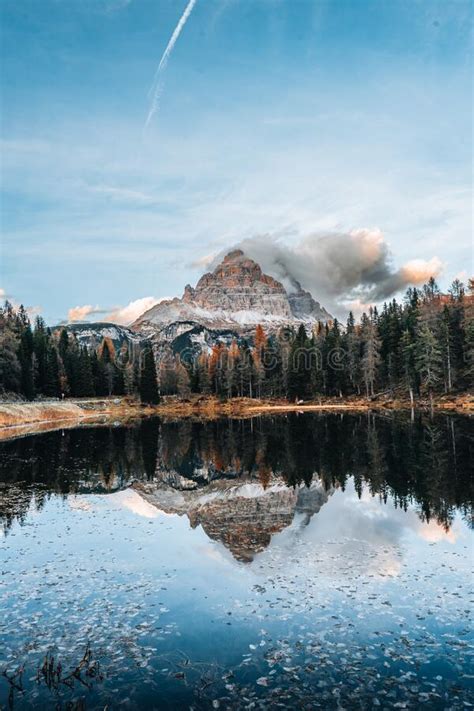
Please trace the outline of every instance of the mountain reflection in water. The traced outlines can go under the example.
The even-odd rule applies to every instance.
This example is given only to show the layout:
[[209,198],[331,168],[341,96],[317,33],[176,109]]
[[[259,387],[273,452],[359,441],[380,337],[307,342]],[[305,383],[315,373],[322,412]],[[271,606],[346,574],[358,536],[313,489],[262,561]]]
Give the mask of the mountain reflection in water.
[[221,541],[238,561],[250,561],[269,545],[273,535],[290,526],[298,512],[299,525],[305,526],[338,487],[344,489],[350,477],[360,498],[365,484],[370,492],[404,510],[413,503],[422,522],[436,521],[447,532],[458,510],[468,523],[472,504],[470,465],[473,442],[468,418],[439,416],[431,420],[420,416],[412,423],[404,415],[295,415],[206,422],[145,420],[131,426],[83,428],[24,437],[0,445],[0,519],[6,533],[14,520],[24,520],[31,506],[41,509],[50,494],[109,493],[131,487],[147,502],[161,511],[188,516],[192,528],[201,526],[210,539]]

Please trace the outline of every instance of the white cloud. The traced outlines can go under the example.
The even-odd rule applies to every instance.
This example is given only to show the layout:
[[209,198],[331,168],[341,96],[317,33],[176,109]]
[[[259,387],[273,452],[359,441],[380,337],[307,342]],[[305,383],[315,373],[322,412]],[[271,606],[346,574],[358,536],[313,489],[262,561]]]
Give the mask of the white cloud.
[[98,306],[93,307],[92,305],[84,305],[80,306],[76,306],[69,309],[68,314],[68,322],[77,322],[86,320],[89,317],[95,314],[103,313],[103,309]]
[[443,264],[438,257],[433,257],[428,260],[416,259],[410,261],[401,267],[400,274],[407,284],[420,285],[426,282],[431,277],[437,278],[441,273],[443,269]]
[[264,270],[281,281],[288,290],[294,289],[292,280],[296,279],[318,299],[334,315],[345,314],[349,303],[356,313],[371,303],[378,303],[402,291],[410,285],[418,285],[424,282],[431,276],[438,276],[443,266],[441,260],[436,256],[426,261],[419,259],[410,261],[398,269],[393,265],[391,249],[386,237],[379,228],[365,228],[342,232],[320,232],[301,236],[291,234],[291,243],[271,234],[261,235],[241,241],[238,245],[261,265]]
[[[14,309],[18,309],[22,305],[18,301],[8,294],[4,288],[0,288],[0,302],[8,300]],[[34,318],[42,313],[42,307],[38,305],[32,305],[30,306],[24,306],[25,310],[29,317],[33,320]]]
[[[181,113],[162,113],[158,125],[151,125],[144,142],[136,141],[141,108],[132,117],[97,115],[46,127],[36,127],[28,141],[19,133],[10,137],[3,150],[5,190],[42,209],[17,209],[17,220],[6,222],[3,231],[4,252],[13,263],[21,261],[24,284],[14,284],[14,290],[26,294],[31,302],[44,297],[47,315],[65,313],[70,303],[85,304],[122,304],[121,286],[127,281],[127,300],[135,295],[178,293],[186,282],[193,282],[207,266],[206,259],[188,266],[200,255],[218,252],[254,235],[284,233],[280,240],[291,247],[299,244],[302,235],[336,232],[348,233],[360,225],[379,225],[393,249],[397,268],[423,256],[429,263],[435,254],[445,266],[442,287],[472,259],[470,193],[455,146],[463,142],[443,139],[444,152],[450,156],[449,165],[422,162],[416,151],[419,125],[424,125],[422,145],[437,145],[436,122],[409,120],[403,133],[393,130],[399,115],[395,100],[382,113],[369,104],[354,117],[335,91],[314,97],[308,90],[299,96],[295,87],[284,106],[274,106],[280,125],[262,124],[262,109],[239,104],[233,111],[190,99]],[[82,273],[90,273],[94,288],[86,291]],[[362,141],[353,142],[355,128],[364,126]],[[289,124],[296,115],[300,124],[296,133]],[[314,297],[324,303],[325,292],[315,290]],[[344,300],[366,299],[359,294],[348,294]],[[54,292],[48,288],[53,277],[59,286]],[[321,264],[313,265],[317,275],[323,268]]]
[[147,296],[131,301],[125,306],[119,306],[109,309],[104,307],[88,305],[76,306],[68,310],[68,322],[90,321],[92,317],[100,315],[103,321],[126,326],[130,324],[146,311],[164,299],[158,299],[151,296]]
[[342,302],[343,307],[347,313],[351,311],[354,316],[356,320],[360,318],[363,313],[368,313],[370,308],[373,304],[369,302],[365,301],[361,299],[355,299],[351,300]]
[[128,325],[134,322],[138,317],[161,301],[164,300],[149,296],[131,301],[128,305],[114,309],[110,313],[105,316],[105,320],[113,322],[122,325]]
[[192,261],[190,267],[206,270],[215,262],[218,252],[214,252],[203,256],[196,259]]

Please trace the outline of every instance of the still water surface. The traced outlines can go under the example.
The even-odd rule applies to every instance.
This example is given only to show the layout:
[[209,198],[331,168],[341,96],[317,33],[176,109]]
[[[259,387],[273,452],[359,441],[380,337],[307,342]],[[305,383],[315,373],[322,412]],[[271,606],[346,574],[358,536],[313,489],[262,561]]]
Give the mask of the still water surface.
[[203,423],[146,421],[126,427],[100,427],[61,431],[17,439],[0,445],[0,670],[0,708],[123,709],[313,709],[393,708],[462,709],[473,703],[471,464],[473,445],[471,420],[444,416],[431,420],[367,415],[307,415]]

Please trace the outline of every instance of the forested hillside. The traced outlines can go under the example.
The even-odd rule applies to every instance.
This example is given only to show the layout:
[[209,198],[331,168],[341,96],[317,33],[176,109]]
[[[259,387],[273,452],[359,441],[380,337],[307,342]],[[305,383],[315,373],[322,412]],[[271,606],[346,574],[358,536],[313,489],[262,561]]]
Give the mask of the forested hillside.
[[150,345],[139,349],[126,344],[117,353],[111,339],[104,338],[97,348],[81,346],[76,337],[65,328],[50,330],[39,316],[32,327],[24,307],[16,309],[7,301],[0,311],[0,392],[19,394],[30,400],[38,396],[61,397],[80,397],[137,394],[146,402],[158,402],[159,394],[187,396],[191,393],[213,394],[225,398],[237,397],[307,399],[323,396],[373,395],[387,391],[412,397],[468,391],[472,385],[474,370],[474,281],[470,281],[468,291],[459,280],[454,281],[447,295],[442,294],[432,278],[421,290],[413,288],[407,291],[402,303],[395,300],[385,304],[380,312],[371,307],[357,323],[351,312],[344,326],[337,321],[317,325],[310,334],[302,324],[297,330],[288,326],[270,335],[257,325],[253,339],[235,341],[229,346],[219,342],[209,351],[204,349],[198,356],[184,352],[163,359],[156,365]]
[[[59,398],[122,395],[126,394],[133,395],[142,391],[147,402],[157,402],[156,372],[154,361],[143,357],[143,351],[147,349],[136,344],[126,344],[117,352],[111,338],[104,338],[98,347],[88,348],[80,344],[78,338],[66,328],[50,330],[41,317],[37,317],[32,327],[27,313],[21,305],[17,310],[7,301],[0,311],[0,392],[18,394],[31,401],[39,396]],[[145,387],[151,378],[156,384],[148,392]]]

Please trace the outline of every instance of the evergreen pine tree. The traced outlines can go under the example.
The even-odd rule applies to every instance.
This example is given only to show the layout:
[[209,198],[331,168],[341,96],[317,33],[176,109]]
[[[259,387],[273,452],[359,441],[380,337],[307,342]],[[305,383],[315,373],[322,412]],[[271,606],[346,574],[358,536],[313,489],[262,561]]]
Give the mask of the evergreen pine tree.
[[47,394],[48,389],[54,389],[52,383],[46,381],[50,380],[51,372],[48,375],[48,336],[46,327],[43,319],[38,316],[35,322],[35,326],[33,334],[33,345],[36,364],[35,374],[36,380],[35,385],[35,389],[38,393]]
[[20,338],[20,343],[18,351],[18,357],[21,368],[21,390],[24,396],[29,400],[34,400],[35,394],[33,364],[33,336],[29,320],[24,325]]
[[140,376],[140,398],[142,402],[149,404],[158,404],[160,399],[158,389],[157,376],[154,356],[151,346],[145,347],[142,353],[142,366]]
[[206,353],[201,353],[198,359],[196,368],[197,374],[198,388],[198,392],[203,393],[201,394],[209,395],[211,391],[211,385],[209,371],[209,367],[208,358]]
[[256,397],[261,399],[266,374],[264,362],[265,360],[265,351],[267,344],[267,338],[261,325],[259,324],[256,328],[254,349],[252,354],[253,360],[253,365],[255,380]]
[[423,389],[428,392],[431,402],[433,406],[433,391],[437,386],[442,376],[442,358],[441,349],[435,335],[428,325],[424,324],[420,329],[417,338],[415,362],[416,368],[420,376]]
[[416,350],[414,338],[407,328],[402,335],[400,343],[401,361],[402,381],[409,394],[412,407],[414,402],[414,394],[417,384],[417,374],[415,364],[415,350]]
[[82,347],[80,353],[78,365],[77,381],[76,386],[76,395],[79,397],[90,397],[95,394],[93,373],[91,359],[88,351],[86,347]]
[[457,389],[465,389],[467,385],[464,379],[465,347],[466,347],[466,333],[465,329],[467,321],[466,310],[468,314],[472,309],[472,302],[467,303],[465,296],[465,288],[462,282],[457,279],[453,281],[449,291],[450,295],[449,312],[449,322],[451,345],[450,353],[451,357],[451,377],[453,387]]
[[288,379],[288,395],[290,399],[305,398],[309,393],[311,381],[310,375],[311,371],[310,358],[311,360],[311,350],[304,325],[300,324],[297,333],[292,345],[290,353]]
[[381,345],[378,333],[375,310],[370,309],[369,316],[363,313],[362,322],[362,330],[363,352],[361,367],[366,389],[367,398],[374,395],[374,389],[380,363],[380,349]]
[[61,393],[59,374],[59,365],[57,349],[49,338],[46,342],[46,357],[45,378],[43,390],[44,394],[50,397],[60,397]]
[[389,305],[385,304],[383,311],[378,320],[378,332],[381,340],[380,355],[381,364],[380,373],[383,386],[393,390],[396,386],[400,378],[401,372],[401,364],[400,341],[403,329],[402,324],[402,312],[395,299]]
[[289,327],[280,329],[277,336],[278,345],[277,347],[281,364],[280,368],[281,370],[281,381],[279,387],[279,394],[283,397],[288,398],[288,386],[289,368],[291,353],[291,344],[294,337],[294,332]]
[[7,392],[19,392],[20,388],[22,371],[20,362],[17,355],[17,341],[11,329],[6,326],[0,333],[0,391]]
[[271,397],[280,397],[284,395],[283,386],[283,355],[281,346],[281,342],[278,337],[274,337],[268,339],[266,347],[263,354],[263,362],[265,370],[265,388],[264,395]]
[[327,377],[326,378],[326,386],[329,394],[335,394],[341,396],[345,390],[346,382],[346,374],[344,358],[343,343],[338,320],[334,319],[333,323],[327,334],[325,341],[325,361]]
[[95,395],[100,397],[106,394],[105,390],[106,386],[105,379],[105,374],[103,371],[102,363],[99,358],[96,350],[93,350],[90,357],[92,377],[93,381],[93,387]]
[[440,350],[443,363],[445,392],[451,392],[453,385],[453,338],[450,308],[445,304],[439,318],[438,329]]
[[347,354],[346,365],[349,388],[352,393],[356,392],[360,395],[360,369],[361,353],[360,340],[356,331],[355,320],[352,311],[350,311],[346,327],[346,331],[344,341],[344,346]]
[[110,397],[116,389],[118,377],[118,372],[114,362],[115,356],[113,345],[109,338],[104,338],[99,350],[99,358],[101,365],[101,390],[105,390],[105,394]]
[[466,329],[465,348],[465,359],[464,376],[467,388],[472,390],[474,383],[474,320],[471,320],[467,325]]

